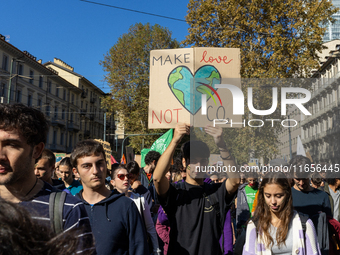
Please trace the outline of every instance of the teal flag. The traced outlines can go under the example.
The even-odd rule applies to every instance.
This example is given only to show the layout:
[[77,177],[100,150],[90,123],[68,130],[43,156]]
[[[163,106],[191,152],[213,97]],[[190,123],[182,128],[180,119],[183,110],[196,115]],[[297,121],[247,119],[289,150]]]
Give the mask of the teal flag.
[[141,152],[141,167],[144,167],[145,165],[144,159],[146,154],[151,150],[153,150],[158,152],[161,154],[164,152],[170,143],[173,137],[173,129],[170,129],[154,142],[150,149],[143,149]]
[[165,133],[159,138],[154,142],[150,149],[158,152],[161,154],[163,154],[163,153],[166,149],[170,143],[173,137],[173,129],[171,129]]
[[142,148],[141,155],[141,166],[142,168],[145,167],[146,163],[145,165],[145,158],[146,154],[150,151],[150,148],[144,148],[143,150]]

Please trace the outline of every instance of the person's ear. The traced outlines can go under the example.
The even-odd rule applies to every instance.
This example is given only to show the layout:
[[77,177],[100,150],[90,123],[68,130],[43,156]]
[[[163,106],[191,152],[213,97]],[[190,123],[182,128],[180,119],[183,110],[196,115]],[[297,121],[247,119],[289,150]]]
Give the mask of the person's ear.
[[79,174],[78,170],[76,169],[78,168],[73,167],[72,170],[74,175]]
[[186,162],[185,158],[182,158],[182,164],[184,169],[186,169]]
[[110,183],[114,188],[115,186],[115,182],[112,178],[110,181]]
[[45,145],[43,142],[40,142],[40,143],[34,146],[33,149],[32,155],[34,159],[38,159],[39,158],[41,154],[44,149]]

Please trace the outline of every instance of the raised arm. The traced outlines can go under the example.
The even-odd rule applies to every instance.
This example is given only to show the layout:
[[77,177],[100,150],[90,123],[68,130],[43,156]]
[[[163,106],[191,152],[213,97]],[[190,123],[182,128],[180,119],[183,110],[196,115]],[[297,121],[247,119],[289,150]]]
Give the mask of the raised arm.
[[[225,167],[226,166],[227,166],[227,170],[231,170],[232,165],[233,166],[237,167],[234,158],[231,155],[224,140],[223,139],[223,131],[221,127],[214,127],[209,125],[205,127],[205,132],[210,135],[213,136],[215,143],[219,149],[221,158],[222,158]],[[228,178],[226,182],[226,189],[229,193],[233,193],[237,190],[240,183],[240,177],[238,171],[238,167],[236,172],[232,172],[234,171],[228,171]]]
[[189,134],[190,130],[190,126],[186,124],[181,123],[176,125],[176,127],[174,131],[173,138],[169,145],[162,155],[158,161],[155,169],[153,175],[153,179],[155,188],[158,195],[162,197],[166,194],[170,186],[170,184],[168,180],[165,176],[166,172],[170,169],[171,160],[173,157],[174,152],[176,148],[185,134]]

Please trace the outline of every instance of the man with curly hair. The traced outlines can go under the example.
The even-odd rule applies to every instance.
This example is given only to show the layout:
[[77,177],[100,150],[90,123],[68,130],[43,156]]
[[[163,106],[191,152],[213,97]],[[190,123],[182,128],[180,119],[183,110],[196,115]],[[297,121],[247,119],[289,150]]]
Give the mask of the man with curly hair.
[[[8,104],[0,104],[0,197],[5,200],[14,203],[18,203],[31,213],[32,217],[39,223],[49,228],[52,228],[49,204],[51,192],[59,191],[36,176],[34,170],[36,164],[45,146],[47,134],[49,129],[49,124],[43,113],[36,109],[19,104],[10,105]],[[63,222],[62,228],[65,232],[71,230],[76,230],[79,242],[77,254],[84,252],[94,251],[93,237],[88,216],[82,202],[71,195],[66,194],[65,202],[62,206],[63,210],[62,214]]]
[[159,152],[150,150],[146,155],[145,158],[145,162],[146,166],[143,168],[141,168],[140,175],[140,180],[142,185],[150,191],[152,199],[152,202],[151,213],[155,223],[156,222],[158,209],[159,209],[159,204],[157,195],[154,187],[153,178],[153,173],[156,167],[158,161],[161,155]]

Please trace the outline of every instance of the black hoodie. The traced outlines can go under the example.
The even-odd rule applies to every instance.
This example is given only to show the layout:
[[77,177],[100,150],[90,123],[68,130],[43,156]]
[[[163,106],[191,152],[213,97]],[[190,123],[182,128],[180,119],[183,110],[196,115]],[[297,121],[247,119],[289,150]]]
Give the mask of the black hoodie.
[[96,250],[98,255],[112,254],[119,255],[134,255],[132,254],[141,255],[148,254],[148,248],[146,238],[146,232],[141,217],[135,204],[132,200],[116,192],[112,192],[110,196],[99,202],[93,205],[91,205],[84,200],[82,196],[83,189],[82,191],[75,195],[83,201],[90,220],[92,231],[95,238],[95,242]]

